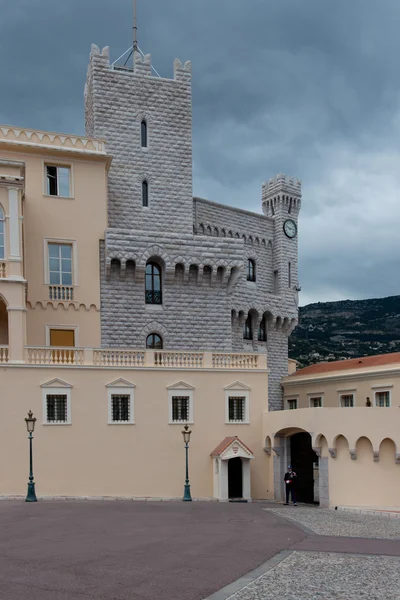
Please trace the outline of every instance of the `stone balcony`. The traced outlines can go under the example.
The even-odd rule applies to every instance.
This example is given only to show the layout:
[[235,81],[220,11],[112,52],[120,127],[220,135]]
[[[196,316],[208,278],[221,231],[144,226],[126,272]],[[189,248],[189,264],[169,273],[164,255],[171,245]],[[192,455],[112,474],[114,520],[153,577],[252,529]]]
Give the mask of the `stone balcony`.
[[[267,359],[266,354],[256,353],[197,352],[165,350],[161,351],[149,350],[139,350],[115,348],[89,348],[55,347],[44,346],[42,347],[25,347],[24,361],[18,361],[18,364],[46,366],[77,367],[119,368],[124,369],[181,369],[196,370],[200,369],[231,370],[267,370]],[[8,346],[0,346],[0,364],[13,364],[9,359],[9,351]]]

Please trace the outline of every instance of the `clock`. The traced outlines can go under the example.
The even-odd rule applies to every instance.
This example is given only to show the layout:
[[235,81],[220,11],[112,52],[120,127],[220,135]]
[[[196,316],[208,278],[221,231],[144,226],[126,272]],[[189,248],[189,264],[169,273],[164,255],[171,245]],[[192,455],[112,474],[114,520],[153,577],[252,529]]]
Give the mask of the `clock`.
[[290,238],[294,238],[297,234],[297,226],[295,222],[291,219],[287,219],[284,223],[283,225],[283,229],[286,236]]

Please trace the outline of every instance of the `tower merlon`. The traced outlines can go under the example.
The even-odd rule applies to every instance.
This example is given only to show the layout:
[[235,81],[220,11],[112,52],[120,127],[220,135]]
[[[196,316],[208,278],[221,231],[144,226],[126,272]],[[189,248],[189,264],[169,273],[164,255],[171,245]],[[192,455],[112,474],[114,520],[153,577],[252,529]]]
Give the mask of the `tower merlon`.
[[192,69],[192,65],[191,61],[187,61],[183,64],[177,57],[174,61],[174,79],[177,81],[185,82],[190,84],[191,82]]

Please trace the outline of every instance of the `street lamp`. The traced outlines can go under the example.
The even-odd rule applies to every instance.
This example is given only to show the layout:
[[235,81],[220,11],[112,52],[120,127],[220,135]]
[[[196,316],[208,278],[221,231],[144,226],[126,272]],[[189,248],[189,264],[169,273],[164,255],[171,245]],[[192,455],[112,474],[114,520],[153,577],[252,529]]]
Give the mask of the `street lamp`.
[[182,432],[185,445],[186,457],[186,476],[184,488],[184,492],[183,501],[192,501],[190,490],[189,478],[188,467],[188,451],[191,433],[192,433],[187,423]]
[[29,435],[28,436],[30,444],[30,465],[29,480],[27,494],[25,502],[37,502],[37,498],[35,492],[35,486],[33,474],[33,465],[32,444],[33,434],[35,426],[36,419],[33,415],[32,411],[28,411],[28,415],[25,419],[27,430]]

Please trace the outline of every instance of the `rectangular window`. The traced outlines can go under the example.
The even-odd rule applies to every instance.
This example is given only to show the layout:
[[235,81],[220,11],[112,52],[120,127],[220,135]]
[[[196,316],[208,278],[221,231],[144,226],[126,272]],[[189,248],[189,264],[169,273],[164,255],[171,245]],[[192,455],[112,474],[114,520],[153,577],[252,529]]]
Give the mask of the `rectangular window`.
[[49,280],[50,285],[59,285],[72,286],[73,282],[72,271],[72,244],[50,243],[48,245],[48,258]]
[[353,407],[354,405],[354,395],[352,394],[345,394],[340,396],[340,406],[343,407]]
[[111,412],[112,422],[130,422],[131,420],[130,416],[131,408],[131,396],[128,394],[111,394]]
[[62,167],[58,166],[46,165],[46,168],[47,194],[53,196],[67,197],[71,197],[70,182],[70,167]]
[[49,334],[49,338],[50,346],[61,347],[75,347],[75,329],[50,329]]
[[68,423],[68,403],[66,394],[46,394],[46,423]]
[[388,391],[378,391],[380,392],[375,392],[375,405],[378,407],[390,407],[390,392]]
[[229,396],[229,422],[245,422],[246,397],[245,396]]
[[190,396],[172,396],[172,422],[185,422],[189,421],[190,403]]
[[274,294],[278,294],[279,292],[279,271],[277,270],[275,270],[273,274],[273,292]]
[[317,407],[322,407],[322,397],[311,397],[310,400],[310,407],[316,408]]
[[288,401],[287,399],[288,408],[289,410],[293,410],[297,409],[297,399],[289,399]]

